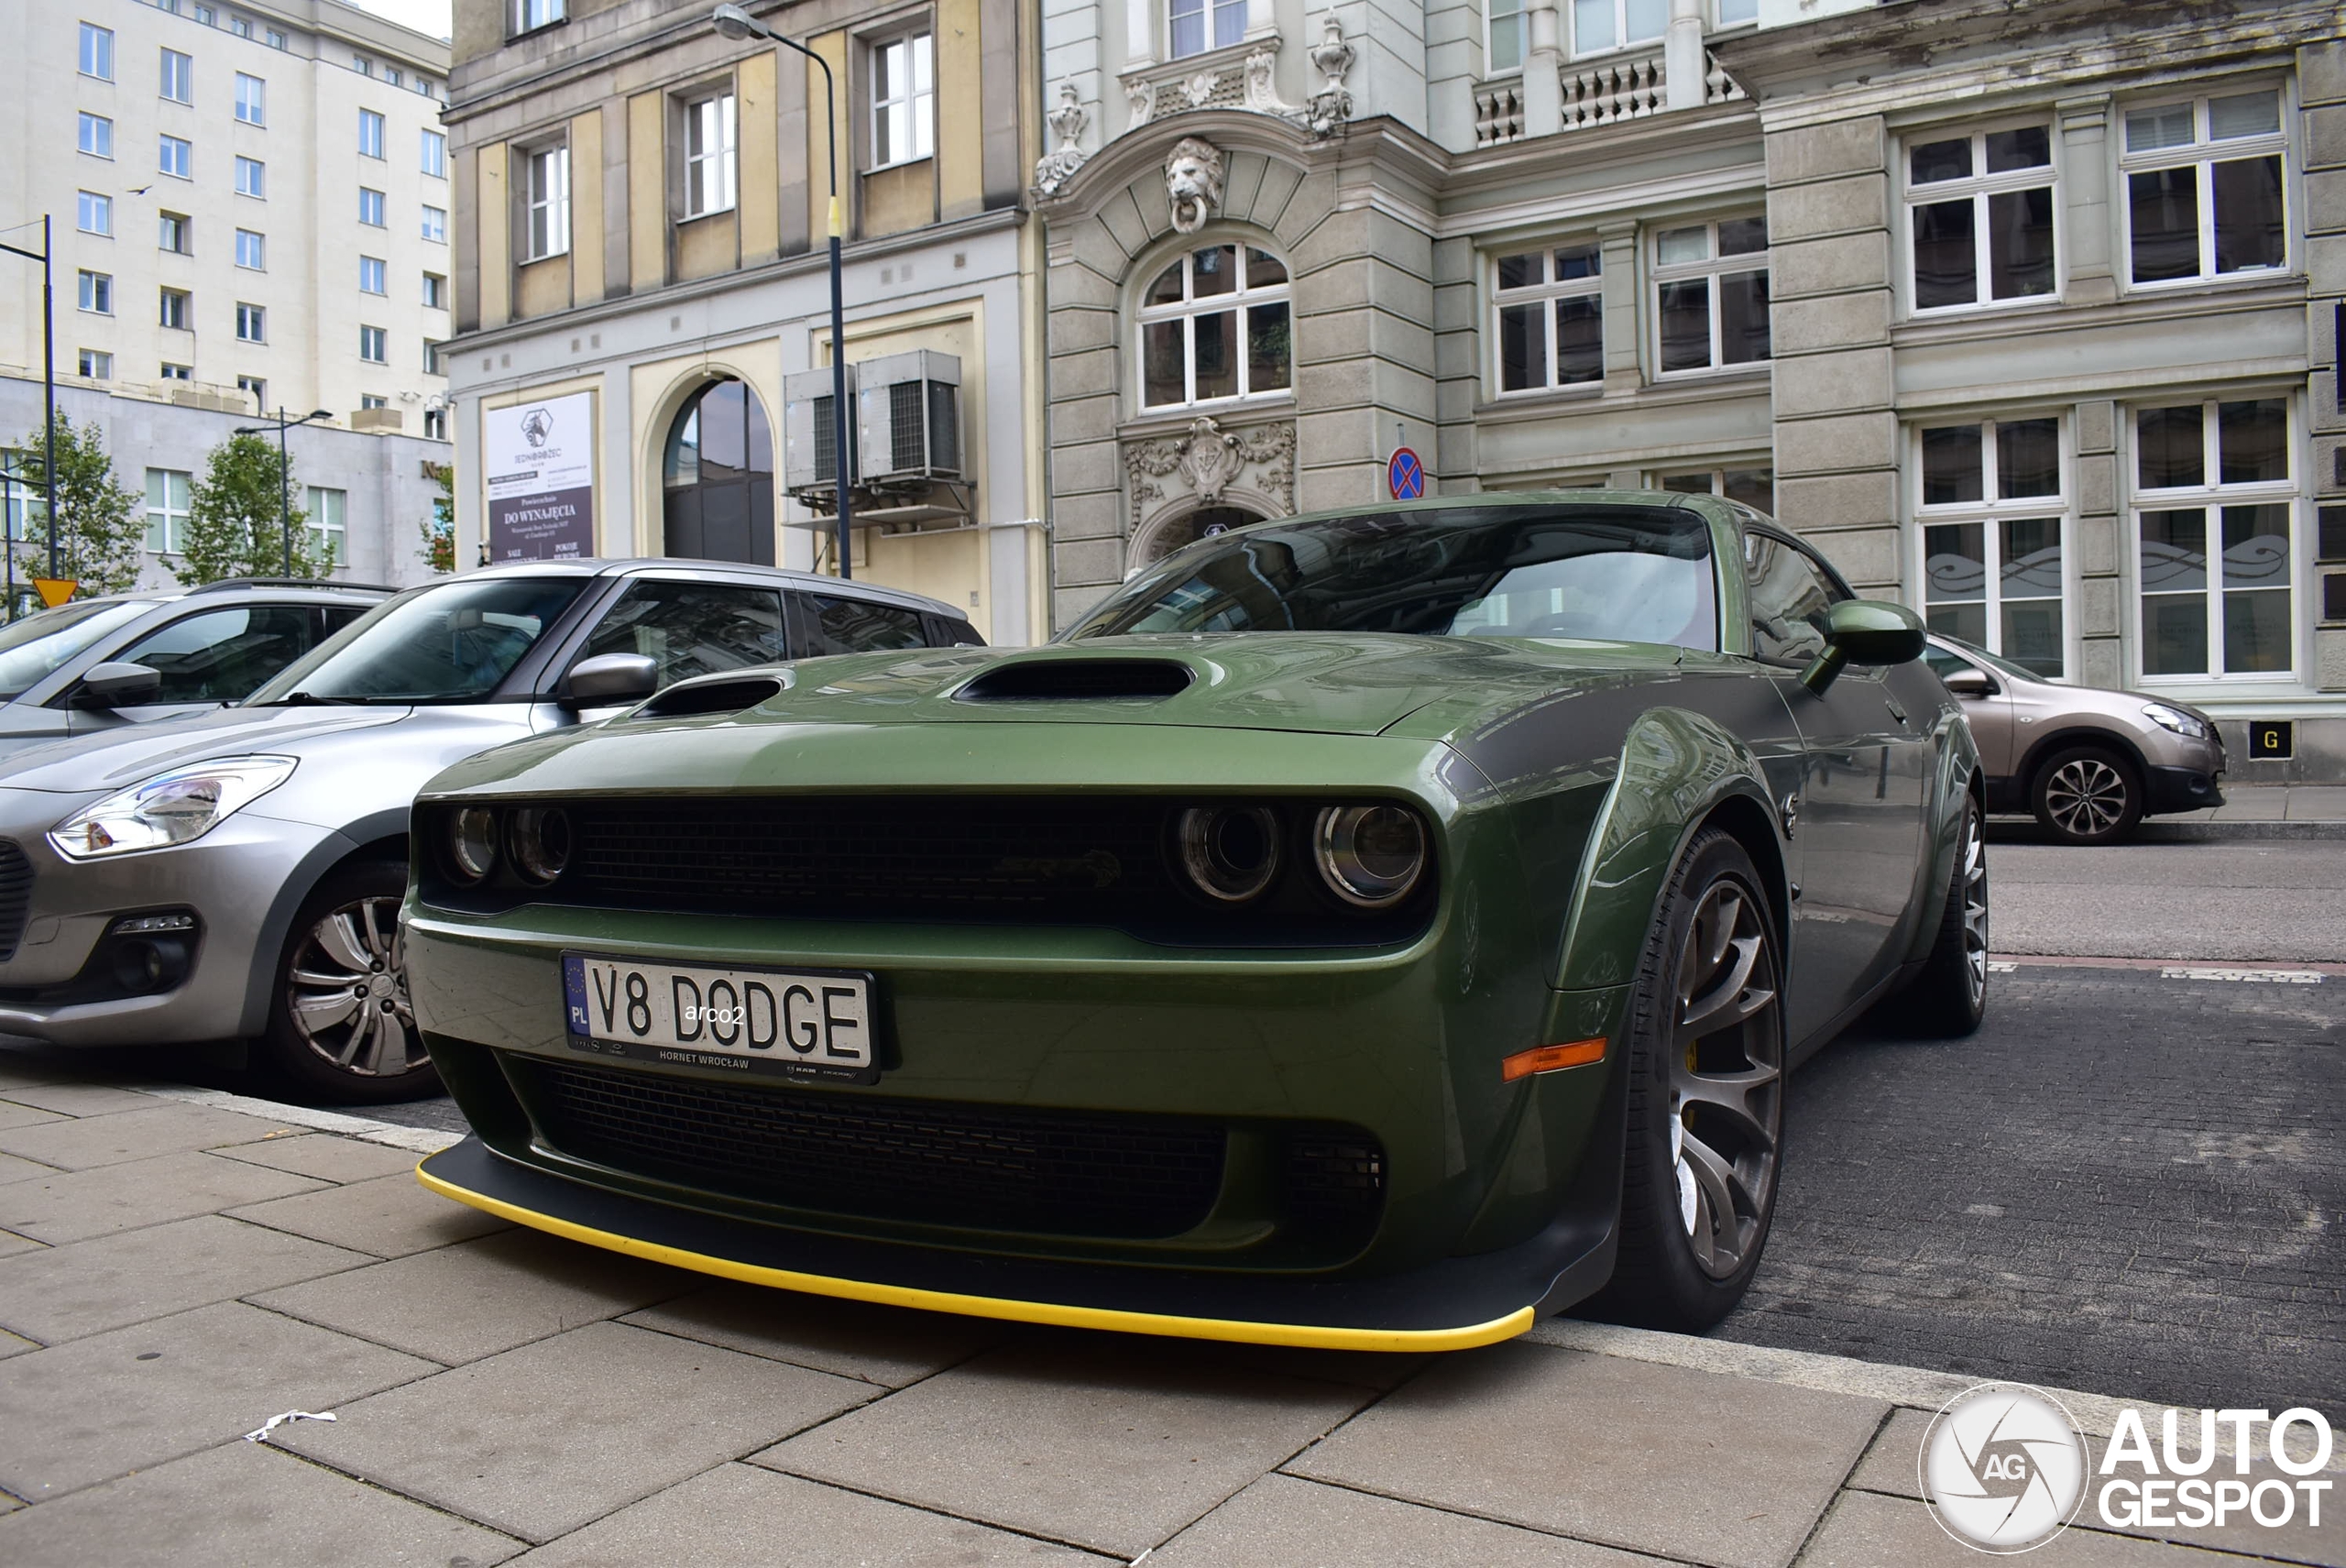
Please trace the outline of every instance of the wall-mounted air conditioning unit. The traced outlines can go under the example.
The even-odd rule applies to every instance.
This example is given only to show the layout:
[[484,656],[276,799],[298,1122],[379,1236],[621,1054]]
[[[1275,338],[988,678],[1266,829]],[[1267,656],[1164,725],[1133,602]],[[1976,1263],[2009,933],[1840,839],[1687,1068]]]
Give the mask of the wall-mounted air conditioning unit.
[[857,362],[857,444],[860,477],[867,484],[922,481],[959,481],[962,477],[959,402],[959,366],[958,356],[932,350],[916,350]]
[[[830,492],[836,484],[833,393],[833,372],[828,367],[790,374],[784,377],[784,488],[795,496]],[[860,366],[850,364],[846,368],[848,397],[855,399]],[[850,483],[855,483],[853,425],[850,429]]]

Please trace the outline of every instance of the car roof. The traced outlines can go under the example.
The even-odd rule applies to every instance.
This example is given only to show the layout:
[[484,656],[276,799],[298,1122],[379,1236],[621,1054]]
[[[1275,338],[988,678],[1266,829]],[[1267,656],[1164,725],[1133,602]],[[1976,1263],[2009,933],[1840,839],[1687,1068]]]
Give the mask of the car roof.
[[335,597],[357,594],[381,598],[399,591],[388,585],[325,580],[281,578],[236,578],[192,587],[174,585],[156,588],[82,598],[66,601],[74,604],[148,604],[159,606],[194,598],[240,595],[330,602]]
[[466,577],[550,576],[586,577],[668,575],[747,577],[770,581],[776,586],[835,594],[844,593],[926,611],[956,621],[967,621],[967,612],[926,596],[873,583],[756,564],[681,557],[587,558],[499,563],[465,574]]

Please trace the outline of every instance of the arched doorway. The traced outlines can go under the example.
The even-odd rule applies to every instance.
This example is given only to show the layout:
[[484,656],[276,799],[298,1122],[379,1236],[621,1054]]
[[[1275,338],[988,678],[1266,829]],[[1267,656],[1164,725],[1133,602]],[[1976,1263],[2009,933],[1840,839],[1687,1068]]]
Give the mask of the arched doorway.
[[713,381],[694,395],[679,411],[670,430],[663,464],[664,554],[674,556],[773,565],[775,557],[773,440],[769,424],[757,394],[738,379],[728,378]]
[[1143,555],[1133,564],[1135,570],[1203,538],[1264,520],[1255,513],[1237,507],[1220,506],[1199,509],[1159,526],[1146,543]]

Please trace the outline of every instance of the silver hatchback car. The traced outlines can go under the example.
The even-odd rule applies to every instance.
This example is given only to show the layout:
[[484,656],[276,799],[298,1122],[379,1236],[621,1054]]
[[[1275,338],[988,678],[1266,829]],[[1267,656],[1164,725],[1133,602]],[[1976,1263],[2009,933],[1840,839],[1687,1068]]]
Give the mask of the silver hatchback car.
[[1934,632],[1924,657],[1960,703],[1980,751],[1990,812],[2032,813],[2049,837],[2067,844],[2099,845],[2124,840],[2143,817],[2221,806],[2226,753],[2212,720],[2198,708],[2146,694],[2060,684],[1960,639]]
[[419,785],[453,762],[505,741],[617,713],[678,678],[829,653],[980,642],[960,611],[913,594],[773,568],[662,560],[548,562],[490,568],[410,591],[388,601],[232,708],[50,744],[0,768],[0,1032],[66,1045],[163,1044],[248,1038],[259,1066],[297,1094],[345,1102],[385,1102],[431,1092],[437,1084],[410,1010],[397,916],[407,881],[408,813]]

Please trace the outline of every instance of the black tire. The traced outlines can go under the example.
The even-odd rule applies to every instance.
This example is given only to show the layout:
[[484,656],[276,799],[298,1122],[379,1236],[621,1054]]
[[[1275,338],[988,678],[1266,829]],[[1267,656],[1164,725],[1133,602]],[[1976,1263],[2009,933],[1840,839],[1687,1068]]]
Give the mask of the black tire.
[[1887,1005],[1896,1023],[1917,1036],[1949,1038],[1966,1036],[1977,1031],[1984,1016],[1988,990],[1989,887],[1984,842],[1984,818],[1977,801],[1967,793],[1962,831],[1935,939],[1920,973]]
[[393,861],[356,861],[337,868],[323,879],[298,912],[273,971],[269,1018],[254,1051],[255,1068],[297,1099],[333,1103],[377,1105],[441,1093],[441,1084],[413,1025],[396,918],[406,883],[406,866]]
[[2143,782],[2132,762],[2108,748],[2088,744],[2064,748],[2046,759],[2037,770],[2031,789],[2031,806],[2040,826],[2055,842],[2075,846],[2101,846],[2129,839],[2143,815],[2145,796]]
[[[1627,1060],[1627,1142],[1617,1259],[1613,1278],[1586,1309],[1594,1315],[1660,1330],[1698,1333],[1716,1324],[1740,1301],[1758,1266],[1772,1218],[1783,1138],[1784,1020],[1781,1003],[1781,946],[1760,875],[1735,838],[1714,828],[1696,835],[1663,892],[1633,987]],[[1741,1099],[1739,1111],[1699,1096],[1729,1091]],[[1748,964],[1743,943],[1758,938]],[[1707,1018],[1714,1027],[1688,1032]]]

